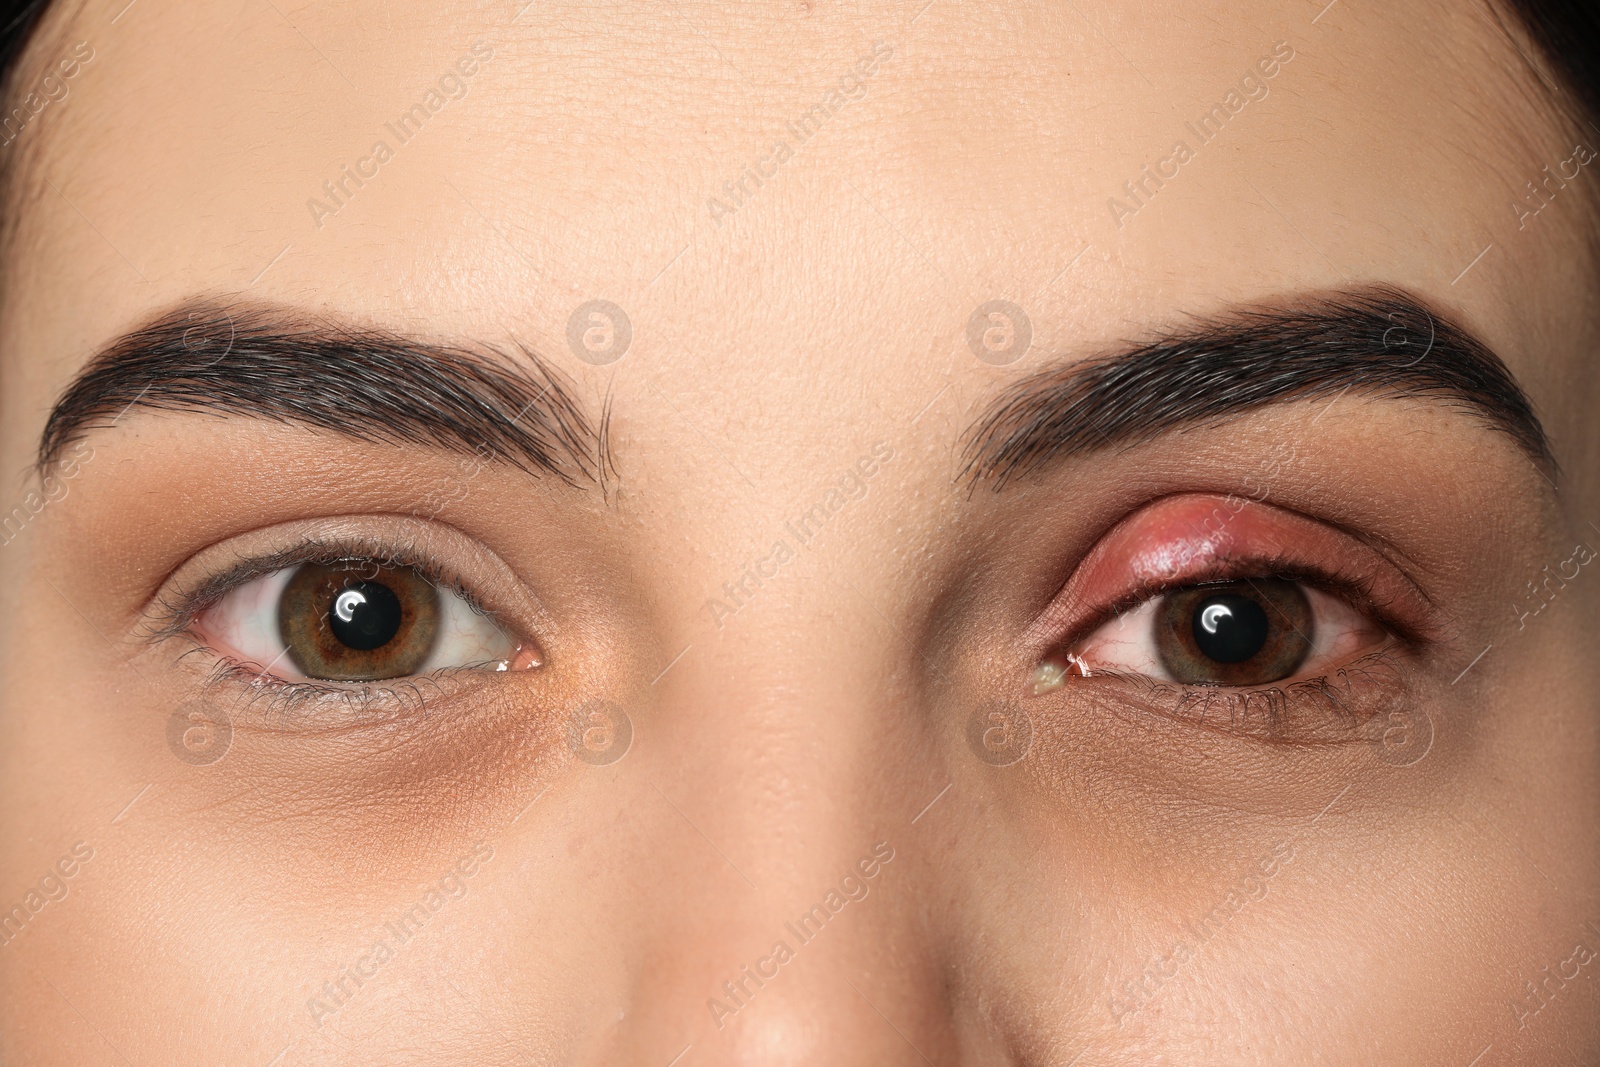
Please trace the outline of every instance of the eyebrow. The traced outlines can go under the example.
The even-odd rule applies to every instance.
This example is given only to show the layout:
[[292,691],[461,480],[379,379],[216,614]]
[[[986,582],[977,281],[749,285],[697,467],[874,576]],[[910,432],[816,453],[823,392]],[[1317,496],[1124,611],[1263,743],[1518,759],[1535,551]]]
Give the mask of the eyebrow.
[[1214,424],[1272,404],[1354,394],[1371,398],[1429,400],[1446,404],[1507,435],[1541,467],[1553,472],[1556,465],[1546,436],[1530,402],[1500,357],[1481,341],[1412,294],[1390,285],[1301,297],[1285,305],[1241,307],[1191,321],[1188,325],[1108,355],[1036,371],[1003,391],[967,433],[960,478],[1000,487],[1058,462],[1110,448],[1133,446],[1193,425]]
[[383,330],[314,317],[304,312],[270,305],[191,301],[110,342],[87,364],[55,404],[39,441],[38,462],[42,471],[78,439],[112,424],[131,408],[257,418],[305,425],[361,441],[411,447],[430,447],[504,461],[530,474],[552,476],[571,486],[596,485],[604,490],[608,473],[615,474],[609,448],[609,403],[596,421],[589,419],[560,374],[519,342],[520,363],[493,349],[428,343]]

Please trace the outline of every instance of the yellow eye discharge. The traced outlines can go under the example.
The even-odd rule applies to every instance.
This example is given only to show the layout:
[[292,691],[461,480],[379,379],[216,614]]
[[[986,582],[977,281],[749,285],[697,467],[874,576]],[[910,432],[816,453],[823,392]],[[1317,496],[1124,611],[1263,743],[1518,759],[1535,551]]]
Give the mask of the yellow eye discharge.
[[414,676],[449,667],[474,667],[506,671],[519,651],[519,642],[455,591],[440,587],[414,567],[354,559],[285,568],[244,583],[227,593],[197,620],[196,629],[221,652],[260,667],[261,673],[289,679],[365,682]]

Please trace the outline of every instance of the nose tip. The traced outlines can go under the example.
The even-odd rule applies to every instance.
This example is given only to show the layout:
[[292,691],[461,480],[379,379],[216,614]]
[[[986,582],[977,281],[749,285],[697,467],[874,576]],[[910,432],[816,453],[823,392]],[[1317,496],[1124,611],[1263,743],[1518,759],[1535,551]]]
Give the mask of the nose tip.
[[697,793],[683,783],[664,783],[659,840],[672,842],[655,860],[660,866],[646,909],[652,914],[627,995],[631,1019],[616,1030],[619,1046],[602,1061],[666,1064],[679,1049],[684,1054],[674,1067],[701,1065],[873,1064],[879,1067],[926,1064],[923,1053],[948,1043],[951,1022],[934,938],[927,937],[927,877],[913,861],[914,841],[845,804],[813,804],[780,834],[767,818],[754,819],[723,787]]
[[843,850],[833,847],[817,849],[761,889],[724,879],[721,899],[656,928],[631,985],[632,1023],[616,1030],[623,1047],[611,1050],[603,1061],[666,1064],[662,1051],[675,1042],[682,1055],[675,1065],[907,1064],[927,1063],[918,1046],[939,1047],[947,1025],[939,968],[926,939],[914,936],[920,914],[915,873],[894,844],[881,840]]
[[923,1067],[940,1059],[927,1057],[913,1045],[905,1030],[917,1031],[928,1045],[926,1021],[915,1018],[920,1013],[891,998],[889,1009],[903,1016],[897,1025],[886,1012],[871,1004],[850,979],[824,973],[810,979],[797,977],[795,989],[779,993],[771,1003],[750,1002],[749,1008],[719,1033],[707,1033],[703,1047],[703,1063],[720,1067],[783,1067],[818,1064],[888,1067]]

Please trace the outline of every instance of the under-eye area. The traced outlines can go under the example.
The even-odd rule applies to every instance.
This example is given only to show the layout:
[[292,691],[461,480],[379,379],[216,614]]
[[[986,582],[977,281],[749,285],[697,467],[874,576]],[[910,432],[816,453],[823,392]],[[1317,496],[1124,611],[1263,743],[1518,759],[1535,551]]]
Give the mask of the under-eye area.
[[[1406,662],[1394,652],[1372,652],[1313,675],[1267,684],[1244,686],[1184,685],[1113,667],[1091,676],[1034,686],[1037,697],[1067,701],[1091,700],[1127,716],[1152,715],[1237,738],[1290,746],[1371,744],[1370,724],[1393,711],[1413,705],[1423,695],[1412,685]],[[1041,669],[1041,676],[1052,677],[1058,669],[1052,665]]]

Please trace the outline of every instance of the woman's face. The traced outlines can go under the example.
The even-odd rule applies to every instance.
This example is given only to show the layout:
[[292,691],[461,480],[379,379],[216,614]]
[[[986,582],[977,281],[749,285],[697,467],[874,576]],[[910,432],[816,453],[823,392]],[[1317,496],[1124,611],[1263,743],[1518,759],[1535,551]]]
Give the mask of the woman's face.
[[48,20],[19,71],[11,126],[15,215],[1,335],[5,533],[0,552],[0,1052],[24,1064],[1267,1064],[1568,1064],[1600,1057],[1600,668],[1593,654],[1600,605],[1593,131],[1570,134],[1499,20],[1472,4],[1060,4],[748,5],[98,4]]

